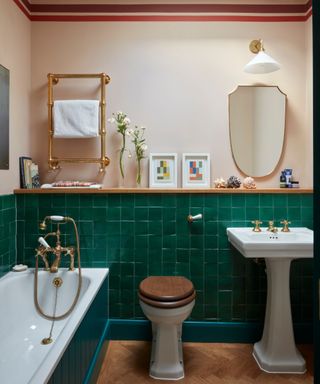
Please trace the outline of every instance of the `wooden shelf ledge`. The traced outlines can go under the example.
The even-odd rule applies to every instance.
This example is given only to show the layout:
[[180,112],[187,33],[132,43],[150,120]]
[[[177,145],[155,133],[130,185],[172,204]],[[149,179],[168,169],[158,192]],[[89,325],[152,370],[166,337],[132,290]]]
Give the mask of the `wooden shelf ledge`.
[[100,189],[80,188],[47,188],[43,189],[39,188],[40,189],[15,189],[14,194],[182,194],[186,193],[195,194],[229,194],[254,193],[265,194],[269,193],[282,194],[312,194],[314,189],[308,188],[266,188],[248,189],[240,188],[236,189],[228,188],[208,188],[204,189],[196,188],[189,189],[181,188],[173,188],[169,189],[159,188],[104,188]]

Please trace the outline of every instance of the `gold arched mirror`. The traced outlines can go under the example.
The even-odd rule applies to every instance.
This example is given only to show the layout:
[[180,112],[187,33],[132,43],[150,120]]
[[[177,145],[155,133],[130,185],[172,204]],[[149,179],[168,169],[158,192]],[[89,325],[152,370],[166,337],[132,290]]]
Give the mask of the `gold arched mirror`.
[[285,131],[286,95],[276,86],[238,86],[236,90],[229,95],[229,128],[231,148],[234,160],[240,171],[247,175],[255,177],[262,177],[271,174],[275,169],[280,159],[283,147]]

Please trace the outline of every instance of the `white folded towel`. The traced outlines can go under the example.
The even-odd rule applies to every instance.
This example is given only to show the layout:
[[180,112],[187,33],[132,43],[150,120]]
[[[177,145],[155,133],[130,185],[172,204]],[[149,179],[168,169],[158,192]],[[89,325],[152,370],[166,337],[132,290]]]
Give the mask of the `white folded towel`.
[[54,102],[53,109],[53,118],[54,138],[82,138],[97,137],[99,134],[99,100],[59,100]]

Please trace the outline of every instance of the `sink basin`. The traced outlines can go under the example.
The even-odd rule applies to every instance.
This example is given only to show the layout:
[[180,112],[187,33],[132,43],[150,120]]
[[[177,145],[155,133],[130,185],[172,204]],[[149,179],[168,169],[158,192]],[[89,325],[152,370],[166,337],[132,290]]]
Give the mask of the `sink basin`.
[[290,298],[290,267],[292,260],[299,258],[313,258],[313,231],[307,228],[293,228],[288,232],[270,233],[263,227],[261,232],[253,232],[251,228],[244,228],[227,228],[227,234],[230,242],[245,258],[265,258],[267,278],[267,300],[263,335],[260,341],[254,344],[253,355],[261,369],[270,373],[304,373],[306,369],[305,361],[295,345],[292,321]]
[[267,232],[266,228],[261,228],[262,232],[253,232],[251,227],[242,228],[228,228],[227,231],[228,238],[231,243],[244,257],[251,258],[259,258],[282,257],[294,259],[295,258],[308,258],[313,257],[313,231],[307,228],[291,228],[289,232],[276,232],[278,233]]

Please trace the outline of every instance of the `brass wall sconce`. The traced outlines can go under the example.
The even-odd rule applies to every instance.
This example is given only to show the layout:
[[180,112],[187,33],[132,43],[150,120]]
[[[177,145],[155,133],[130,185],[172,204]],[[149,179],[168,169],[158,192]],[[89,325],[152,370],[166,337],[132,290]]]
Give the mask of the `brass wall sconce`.
[[280,64],[276,61],[270,56],[266,54],[264,48],[262,39],[257,40],[253,40],[250,42],[249,49],[253,53],[257,55],[244,67],[244,71],[248,73],[257,74],[270,73],[276,71],[280,68]]

